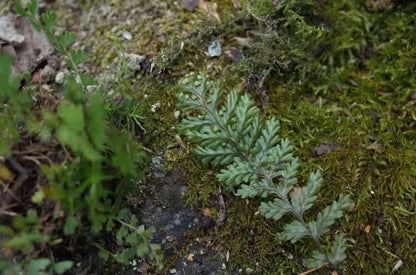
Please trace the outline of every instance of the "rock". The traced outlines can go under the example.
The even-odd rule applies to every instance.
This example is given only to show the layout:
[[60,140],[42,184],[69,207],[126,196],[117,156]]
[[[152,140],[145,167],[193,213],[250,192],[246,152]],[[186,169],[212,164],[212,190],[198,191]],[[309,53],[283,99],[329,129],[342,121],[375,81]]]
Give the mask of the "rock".
[[56,72],[51,66],[47,65],[42,69],[40,70],[40,74],[43,82],[48,82],[53,81]]
[[246,268],[245,272],[247,273],[245,274],[250,274],[254,273],[254,269],[250,268]]
[[141,70],[143,61],[146,59],[146,56],[142,55],[132,54],[127,54],[126,59],[127,57],[127,65],[129,69],[133,71],[137,71]]
[[122,31],[122,34],[123,38],[129,41],[132,40],[133,37],[131,33],[127,31]]
[[16,16],[12,14],[4,16],[0,16],[0,55],[7,53],[13,56],[15,59],[12,69],[11,75],[14,77],[24,72],[32,72],[37,66],[48,58],[55,51],[44,33],[35,31],[28,20],[26,18],[22,18],[16,22]]
[[180,115],[180,111],[175,111],[174,114],[175,119],[178,119]]
[[210,57],[217,57],[221,56],[222,52],[220,41],[216,40],[208,47],[208,53]]
[[59,72],[56,74],[55,81],[58,84],[62,84],[64,83],[65,75],[63,72]]
[[160,110],[161,104],[158,102],[154,104],[151,106],[151,112],[155,113],[159,108]]
[[199,4],[199,0],[181,0],[181,7],[185,9],[190,12],[193,12],[195,9]]
[[25,39],[24,35],[20,34],[15,27],[15,23],[16,17],[12,14],[11,14],[4,16],[0,16],[0,40],[1,40],[10,44],[14,45],[18,45],[22,43]]

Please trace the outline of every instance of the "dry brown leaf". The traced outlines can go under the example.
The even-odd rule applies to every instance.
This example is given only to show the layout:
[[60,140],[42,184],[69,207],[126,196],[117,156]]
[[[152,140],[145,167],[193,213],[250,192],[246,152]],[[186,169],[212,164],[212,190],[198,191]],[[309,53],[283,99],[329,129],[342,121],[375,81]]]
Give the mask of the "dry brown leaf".
[[209,16],[213,18],[219,23],[221,23],[221,20],[217,11],[217,3],[213,2],[209,2],[201,0],[199,5],[202,10],[206,12]]
[[211,217],[212,216],[212,212],[209,208],[205,208],[203,211],[203,215],[206,216]]
[[13,173],[5,166],[1,163],[0,164],[0,180],[3,181],[11,181],[13,178]]
[[353,201],[350,203],[350,205],[348,211],[350,212],[354,210],[356,205]]
[[293,199],[297,199],[295,198],[299,197],[300,194],[302,190],[302,188],[298,187],[294,187],[292,193],[291,191],[290,196]]
[[372,226],[368,225],[364,227],[364,232],[368,233],[366,234],[370,233],[371,227]]
[[191,254],[188,254],[187,259],[189,261],[193,261],[194,254],[193,253],[189,253]]

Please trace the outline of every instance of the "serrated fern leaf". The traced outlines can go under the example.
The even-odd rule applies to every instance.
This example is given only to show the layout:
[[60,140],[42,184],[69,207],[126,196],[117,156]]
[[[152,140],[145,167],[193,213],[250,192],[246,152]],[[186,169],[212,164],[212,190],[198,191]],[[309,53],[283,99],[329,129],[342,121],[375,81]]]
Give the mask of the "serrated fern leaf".
[[227,183],[228,188],[231,190],[236,186],[240,185],[244,182],[248,183],[250,182],[257,181],[259,177],[258,172],[257,174],[256,168],[252,163],[248,162],[244,162],[238,159],[236,162],[230,165],[225,169],[222,169],[217,176],[218,179]]
[[346,240],[343,236],[339,235],[335,236],[335,241],[328,254],[327,255],[328,259],[331,263],[332,265],[337,266],[346,259],[347,255],[346,254]]
[[290,207],[287,203],[280,199],[275,199],[274,201],[264,202],[262,202],[259,208],[260,213],[267,218],[271,218],[277,221],[278,220],[286,214],[292,211]]
[[215,149],[206,148],[206,147],[197,146],[194,151],[195,154],[201,157],[201,161],[205,164],[207,164],[211,163],[213,167],[217,167],[221,165],[226,165],[230,164],[233,160],[233,158],[238,156],[238,154],[233,149],[220,146],[219,146]]
[[291,243],[295,243],[302,238],[307,235],[308,235],[308,231],[307,230],[302,223],[296,220],[289,224],[285,225],[283,230],[282,232],[278,234],[278,239],[284,241],[290,241]]
[[242,184],[238,190],[237,189],[236,195],[244,199],[245,198],[253,198],[257,196],[259,196],[266,197],[268,194],[265,190],[261,188],[261,184],[259,183],[253,183],[253,181],[250,185],[244,184]]
[[316,249],[308,259],[307,262],[308,267],[311,268],[318,268],[318,269],[322,267],[327,263],[327,259],[326,255],[317,250]]
[[350,200],[349,195],[345,196],[346,195],[341,194],[338,200],[333,202],[331,206],[326,207],[318,216],[316,220],[308,223],[311,233],[313,237],[318,238],[325,234],[329,232],[330,226],[335,223],[336,220],[342,217],[345,210],[349,208],[350,204]]
[[295,210],[302,215],[305,211],[311,208],[317,197],[316,195],[323,181],[322,177],[319,171],[311,174],[310,179],[307,186],[303,187],[298,197],[292,199],[292,204]]

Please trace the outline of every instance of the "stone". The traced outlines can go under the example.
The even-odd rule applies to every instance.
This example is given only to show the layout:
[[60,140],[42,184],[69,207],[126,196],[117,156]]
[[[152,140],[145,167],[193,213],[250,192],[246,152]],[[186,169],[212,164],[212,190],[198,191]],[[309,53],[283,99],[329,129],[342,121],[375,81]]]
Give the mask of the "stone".
[[58,84],[62,84],[64,83],[65,75],[63,72],[59,72],[56,74],[55,81]]
[[222,52],[220,41],[216,40],[211,44],[209,45],[208,49],[208,53],[210,57],[217,57],[221,56]]
[[127,65],[130,70],[135,71],[140,71],[142,68],[142,64],[143,62],[146,58],[147,57],[143,55],[133,54],[127,54],[126,59],[127,57]]

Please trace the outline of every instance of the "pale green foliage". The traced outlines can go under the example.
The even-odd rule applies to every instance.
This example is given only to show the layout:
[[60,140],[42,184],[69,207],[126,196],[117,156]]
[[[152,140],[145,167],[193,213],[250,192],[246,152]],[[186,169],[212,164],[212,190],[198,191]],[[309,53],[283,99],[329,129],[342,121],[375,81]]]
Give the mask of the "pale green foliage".
[[237,189],[236,195],[245,198],[252,198],[258,196],[265,198],[274,197],[272,201],[262,202],[259,208],[260,213],[267,218],[271,218],[277,221],[287,214],[291,214],[295,219],[292,223],[286,224],[278,235],[278,239],[295,243],[304,237],[309,236],[316,244],[318,251],[314,252],[309,263],[311,267],[320,267],[326,263],[330,263],[334,269],[338,270],[338,265],[346,258],[345,249],[345,241],[337,235],[336,240],[329,253],[325,253],[319,239],[328,232],[337,219],[341,218],[350,204],[349,196],[340,195],[339,200],[334,202],[320,213],[315,221],[304,222],[304,213],[311,208],[317,199],[319,190],[323,181],[320,171],[311,174],[308,184],[290,199],[289,194],[299,182],[297,177],[299,165],[298,159],[293,155],[293,147],[288,140],[279,138],[279,121],[273,117],[266,121],[260,114],[260,110],[254,106],[254,101],[247,95],[241,95],[235,90],[229,93],[226,98],[226,103],[222,105],[223,89],[217,84],[210,84],[204,75],[200,75],[198,82],[189,81],[179,87],[181,92],[178,97],[178,107],[191,111],[198,111],[199,115],[189,117],[181,122],[181,129],[191,141],[197,144],[194,150],[195,154],[206,164],[210,164],[214,167],[224,167],[217,176],[219,180],[227,183],[227,187],[231,190]]

